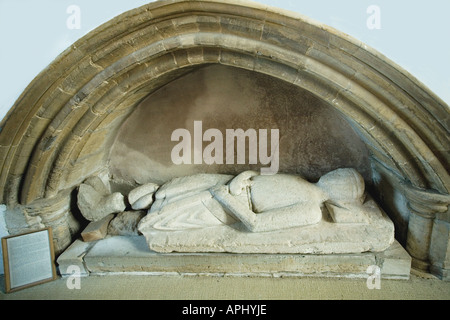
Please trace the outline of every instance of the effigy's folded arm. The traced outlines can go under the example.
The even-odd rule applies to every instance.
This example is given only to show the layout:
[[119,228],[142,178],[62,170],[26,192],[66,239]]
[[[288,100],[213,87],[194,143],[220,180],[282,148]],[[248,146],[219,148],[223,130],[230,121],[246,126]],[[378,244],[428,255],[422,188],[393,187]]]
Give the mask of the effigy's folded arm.
[[319,205],[311,202],[300,202],[293,205],[257,213],[253,212],[248,206],[230,193],[227,186],[220,186],[210,189],[211,195],[237,219],[243,223],[250,232],[262,232],[279,230],[294,227],[316,224],[322,219],[322,213]]

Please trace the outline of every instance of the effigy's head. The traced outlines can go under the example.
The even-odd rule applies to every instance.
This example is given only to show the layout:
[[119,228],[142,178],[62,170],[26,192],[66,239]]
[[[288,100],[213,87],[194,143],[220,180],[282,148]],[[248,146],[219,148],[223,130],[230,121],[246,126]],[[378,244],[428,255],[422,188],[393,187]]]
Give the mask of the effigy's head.
[[321,188],[328,196],[330,200],[345,202],[362,201],[365,189],[365,185],[364,180],[357,170],[350,168],[343,168],[341,169],[337,169],[322,176],[317,183],[317,186]]

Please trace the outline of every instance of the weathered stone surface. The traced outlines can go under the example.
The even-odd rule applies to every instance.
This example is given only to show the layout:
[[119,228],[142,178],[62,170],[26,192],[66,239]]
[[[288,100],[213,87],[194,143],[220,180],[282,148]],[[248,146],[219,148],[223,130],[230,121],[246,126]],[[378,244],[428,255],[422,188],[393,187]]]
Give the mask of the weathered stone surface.
[[378,253],[368,252],[356,254],[326,255],[274,254],[254,254],[204,253],[159,253],[149,250],[144,236],[126,237],[117,236],[108,238],[95,242],[87,250],[80,240],[77,246],[72,246],[57,260],[61,265],[68,266],[75,263],[86,269],[89,274],[100,274],[118,272],[140,273],[144,272],[155,273],[210,274],[236,276],[292,276],[296,277],[307,276],[331,276],[368,278],[367,270],[369,266],[378,266],[381,270],[381,278],[402,279],[409,279],[411,266],[411,258],[398,242],[394,242],[386,251]]
[[[299,174],[308,179],[317,179],[332,168],[352,166],[360,172],[366,179],[370,179],[369,151],[349,123],[335,110],[327,104],[309,93],[283,81],[278,81],[266,75],[221,65],[213,65],[197,70],[172,82],[143,101],[123,124],[112,147],[110,168],[114,178],[128,179],[142,183],[149,181],[156,182],[161,184],[177,177],[202,173],[218,173],[237,174],[245,170],[260,170],[260,162],[256,165],[245,163],[220,163],[188,165],[179,166],[174,164],[170,156],[175,143],[170,142],[171,133],[178,128],[188,128],[194,140],[194,131],[192,127],[195,120],[202,120],[204,132],[212,127],[223,133],[224,147],[223,157],[226,157],[226,129],[256,129],[261,144],[261,135],[257,128],[268,128],[268,143],[272,137],[270,129],[279,128],[283,137],[279,147],[279,172]],[[158,112],[154,112],[153,105],[158,105]],[[281,100],[284,112],[279,112]],[[205,140],[203,148],[209,144]],[[149,135],[155,139],[149,140]]]
[[412,259],[405,249],[395,240],[390,248],[379,255],[380,259],[384,262],[381,268],[381,275],[389,274],[392,278],[399,277],[409,275],[411,267],[411,263]]
[[84,241],[87,242],[99,240],[104,238],[107,234],[108,226],[110,222],[114,217],[114,214],[110,214],[100,220],[93,222],[89,223],[87,227],[82,231],[81,235]]
[[88,178],[85,183],[81,184],[78,191],[77,202],[79,209],[85,218],[90,221],[98,221],[112,213],[118,213],[124,211],[126,207],[123,195],[117,192],[110,195],[108,188],[104,184],[100,178],[96,177]]
[[154,192],[158,189],[159,185],[152,183],[147,183],[136,188],[130,191],[128,195],[128,200],[130,204],[134,210],[141,210],[150,208],[150,207],[153,202],[153,196]]
[[132,204],[132,207],[134,210],[149,209],[151,205],[153,202],[153,194],[147,194],[138,199],[137,201]]
[[[159,252],[210,252],[330,254],[357,253],[369,251],[379,252],[386,249],[394,242],[394,227],[392,222],[370,197],[365,198],[364,181],[354,169],[338,169],[323,176],[316,185],[297,176],[280,174],[269,176],[260,175],[253,171],[243,172],[225,184],[229,177],[225,175],[197,175],[175,179],[162,186],[156,193],[157,200],[139,225],[139,229],[147,239],[150,249]],[[344,221],[331,219],[324,207],[324,203],[332,203],[338,209],[346,212]]]
[[64,277],[73,275],[88,276],[89,272],[84,262],[84,257],[92,246],[93,246],[94,242],[85,242],[81,240],[77,239],[57,258],[57,262],[59,269],[60,274]]
[[140,234],[137,227],[140,221],[145,215],[145,211],[126,211],[118,214],[114,218],[110,223],[107,231],[108,235],[114,235],[131,236]]

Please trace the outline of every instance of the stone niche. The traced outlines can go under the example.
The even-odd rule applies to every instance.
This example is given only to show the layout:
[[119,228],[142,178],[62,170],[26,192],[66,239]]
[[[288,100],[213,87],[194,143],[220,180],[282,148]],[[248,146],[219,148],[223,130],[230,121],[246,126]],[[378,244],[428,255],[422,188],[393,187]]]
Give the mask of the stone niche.
[[[10,234],[51,226],[60,269],[72,264],[89,267],[87,272],[126,271],[173,272],[212,272],[312,274],[358,275],[367,277],[366,268],[377,264],[385,276],[408,277],[410,266],[448,280],[450,219],[449,134],[449,106],[406,71],[373,49],[347,35],[298,14],[247,1],[199,0],[164,0],[150,3],[120,15],[94,30],[67,49],[32,81],[0,124],[0,203],[6,204],[5,221]],[[251,141],[247,141],[244,158],[240,164],[235,153],[234,162],[207,164],[200,151],[210,144],[200,138],[209,129],[214,129],[225,137],[227,129],[255,130],[260,136],[261,130],[278,130],[278,172],[302,177],[312,183],[335,169],[352,168],[360,174],[368,195],[360,204],[364,210],[375,210],[383,222],[387,216],[395,228],[395,242],[385,251],[335,254],[263,254],[191,253],[181,254],[152,252],[138,233],[137,224],[153,200],[151,184],[163,185],[172,178],[217,173],[235,176],[248,170],[257,171],[268,165],[250,161]],[[171,134],[178,129],[184,129],[191,134],[191,164],[175,164],[170,154],[179,141],[172,141]],[[324,222],[347,221],[345,205],[334,203],[327,207]],[[79,240],[83,230],[88,240],[106,238],[97,242]],[[345,232],[362,231],[353,225]],[[132,209],[138,208],[128,218],[124,215]],[[85,230],[88,220],[96,223]],[[225,159],[227,147],[224,139],[223,150]],[[87,207],[92,212],[81,216]],[[147,191],[141,195],[140,185]],[[237,268],[226,269],[231,264]]]
[[[313,183],[328,172],[341,168],[353,168],[361,174],[367,189],[371,189],[372,171],[368,149],[357,132],[339,112],[309,92],[267,75],[220,65],[213,65],[200,68],[169,83],[144,99],[121,125],[110,151],[108,173],[101,176],[110,191],[102,192],[107,203],[102,203],[97,218],[89,216],[92,210],[83,207],[83,215],[94,221],[82,232],[83,242],[77,241],[57,260],[63,268],[75,263],[81,267],[84,273],[121,272],[164,272],[288,276],[333,276],[366,277],[367,267],[379,266],[385,278],[408,279],[410,267],[410,258],[398,243],[389,239],[389,223],[382,225],[377,234],[364,223],[345,223],[341,233],[351,233],[354,238],[347,236],[342,240],[333,228],[340,225],[323,222],[308,228],[293,228],[250,234],[251,241],[258,244],[245,244],[249,233],[222,226],[188,229],[160,235],[161,242],[154,247],[145,243],[139,224],[156,207],[155,196],[150,193],[151,202],[146,200],[146,193],[139,191],[148,188],[153,192],[158,187],[181,177],[192,178],[199,174],[217,174],[235,176],[247,170],[259,171],[263,164],[249,164],[250,139],[245,140],[245,164],[237,164],[237,141],[233,140],[235,145],[234,164],[225,163],[227,141],[223,142],[223,164],[194,163],[194,135],[213,128],[222,132],[226,141],[226,129],[270,129],[279,129],[278,173],[301,177]],[[190,164],[174,164],[171,155],[173,148],[180,142],[171,140],[172,133],[182,127],[191,133]],[[108,204],[114,204],[113,194],[123,194],[122,203],[127,204],[128,208],[118,206],[107,211]],[[175,221],[191,209],[175,205],[171,220]],[[96,182],[85,182],[78,192],[90,195],[93,191],[81,190],[88,184],[94,187],[101,179]],[[199,178],[192,188],[195,190],[210,177]],[[200,132],[195,132],[194,121],[200,121],[202,125]],[[135,207],[138,198],[144,199],[145,205]],[[157,234],[150,234],[148,238],[157,242]],[[214,240],[220,233],[222,238],[218,246]],[[319,236],[305,242],[303,238],[311,237],[311,233]],[[202,141],[201,151],[211,142]],[[322,208],[325,215],[330,215],[326,208]],[[127,258],[123,258],[123,250],[127,251]],[[387,232],[387,238],[380,235]],[[82,252],[83,259],[78,258]]]
[[[110,172],[114,181],[132,185],[150,182],[161,184],[173,178],[198,173],[211,173],[236,174],[246,170],[258,170],[266,166],[259,163],[253,165],[249,164],[249,152],[250,142],[248,137],[245,142],[246,147],[245,164],[237,164],[237,156],[232,164],[226,164],[226,130],[267,129],[269,134],[267,140],[268,148],[270,152],[270,129],[279,129],[279,172],[298,174],[312,181],[317,180],[324,174],[337,168],[352,167],[358,170],[369,183],[371,179],[371,169],[368,150],[356,132],[340,113],[310,93],[284,82],[259,73],[217,65],[201,68],[168,84],[145,99],[128,118],[121,127],[110,152]],[[209,128],[217,129],[223,133],[223,164],[194,164],[194,121],[202,121],[202,135]],[[191,134],[191,164],[175,165],[171,158],[172,149],[180,142],[171,140],[172,133],[179,128],[186,128]],[[204,140],[202,150],[210,143]],[[233,151],[237,152],[237,145]]]

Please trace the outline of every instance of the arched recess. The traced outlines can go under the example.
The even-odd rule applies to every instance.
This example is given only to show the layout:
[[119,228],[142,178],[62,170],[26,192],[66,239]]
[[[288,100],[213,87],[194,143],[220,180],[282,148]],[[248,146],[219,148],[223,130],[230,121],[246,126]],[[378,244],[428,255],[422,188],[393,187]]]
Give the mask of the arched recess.
[[[88,176],[95,173],[106,165],[111,144],[120,125],[142,99],[171,81],[205,65],[220,64],[262,73],[283,80],[310,92],[338,110],[356,129],[369,148],[376,174],[373,179],[380,188],[381,199],[388,185],[398,190],[407,203],[406,244],[417,265],[426,268],[431,265],[443,271],[447,256],[448,234],[446,248],[440,248],[446,239],[433,234],[440,228],[448,229],[449,157],[449,107],[407,72],[379,53],[353,38],[300,15],[246,1],[196,0],[171,0],[155,2],[127,12],[102,25],[72,45],[34,79],[19,98],[3,121],[0,136],[1,158],[0,201],[12,208],[21,207],[28,227],[53,225],[58,249],[68,246],[74,229],[70,213],[69,194]],[[399,210],[395,202],[392,210]]]

